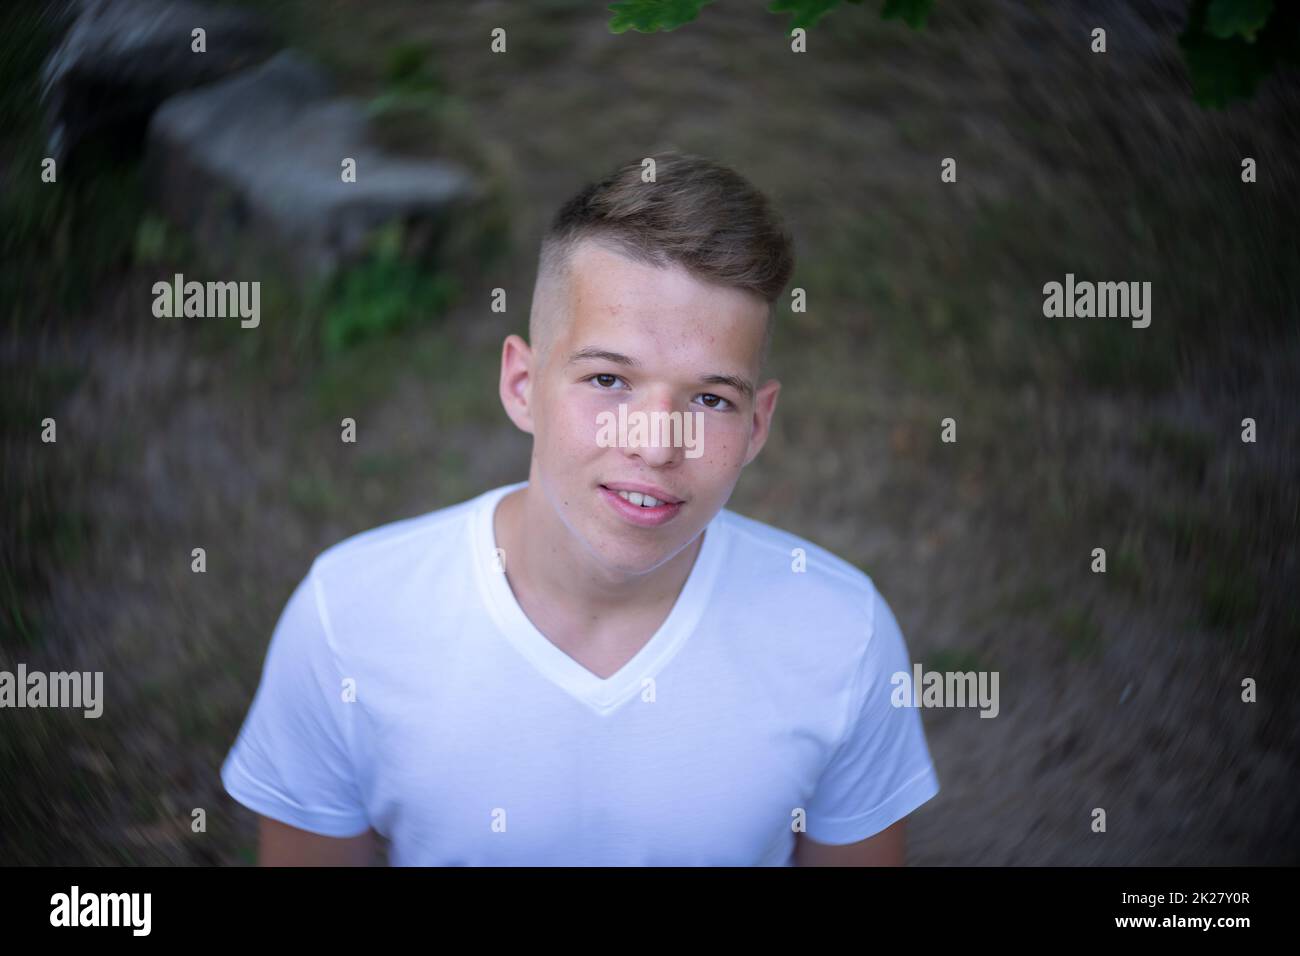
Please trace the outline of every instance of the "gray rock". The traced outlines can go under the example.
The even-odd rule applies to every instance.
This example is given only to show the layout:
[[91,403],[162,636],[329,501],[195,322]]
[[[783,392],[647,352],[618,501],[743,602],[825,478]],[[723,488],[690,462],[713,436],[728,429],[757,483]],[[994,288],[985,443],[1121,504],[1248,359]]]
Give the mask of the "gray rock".
[[[61,162],[87,137],[105,130],[117,129],[142,131],[152,111],[169,96],[215,80],[267,59],[277,46],[261,19],[242,11],[179,0],[80,0],[69,5],[71,24],[63,40],[46,61],[42,74],[42,97],[50,129],[49,151]],[[192,30],[202,27],[206,33],[206,52],[192,52]]]
[[[283,52],[256,68],[168,100],[156,112],[148,130],[145,174],[165,214],[196,236],[211,261],[267,264],[262,257],[270,254],[298,286],[308,286],[362,256],[375,229],[397,220],[425,253],[436,248],[452,221],[488,197],[474,176],[456,165],[437,160],[402,158],[384,153],[370,138],[364,106],[359,100],[332,96],[325,74],[293,52]],[[357,161],[357,182],[342,182],[341,163],[347,157]]]

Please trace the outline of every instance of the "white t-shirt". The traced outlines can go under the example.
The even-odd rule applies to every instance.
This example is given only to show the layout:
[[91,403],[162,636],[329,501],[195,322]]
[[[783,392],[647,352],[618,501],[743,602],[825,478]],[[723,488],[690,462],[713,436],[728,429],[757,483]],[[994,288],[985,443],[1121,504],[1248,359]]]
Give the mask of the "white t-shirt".
[[494,506],[520,483],[494,489],[466,502],[360,533],[324,551],[291,596],[273,633],[256,696],[220,774],[227,792],[250,809],[304,830],[342,838],[373,828],[388,839],[391,865],[792,865],[796,829],[825,844],[847,844],[875,835],[934,796],[939,788],[917,709],[891,705],[891,675],[912,670],[894,615],[864,573],[810,542],[724,509],[708,525],[694,567],[668,618],[645,646],[617,673],[602,680],[550,642],[523,613],[502,570],[493,532]]

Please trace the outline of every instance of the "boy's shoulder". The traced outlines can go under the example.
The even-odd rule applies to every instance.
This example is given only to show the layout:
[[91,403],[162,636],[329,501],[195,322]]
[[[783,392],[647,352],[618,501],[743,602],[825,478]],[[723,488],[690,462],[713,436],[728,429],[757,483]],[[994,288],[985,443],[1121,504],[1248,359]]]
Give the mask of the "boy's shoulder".
[[471,545],[471,524],[479,506],[485,498],[509,489],[497,488],[460,502],[410,517],[390,521],[353,534],[325,548],[317,554],[310,573],[335,586],[382,580],[393,581],[401,576],[401,572],[427,561],[469,559],[468,550]]
[[815,604],[819,610],[840,610],[849,615],[864,612],[870,617],[879,594],[873,580],[866,572],[828,549],[800,535],[724,508],[719,516],[730,535],[733,567],[737,567],[744,587],[763,599],[765,604],[786,599],[794,609]]

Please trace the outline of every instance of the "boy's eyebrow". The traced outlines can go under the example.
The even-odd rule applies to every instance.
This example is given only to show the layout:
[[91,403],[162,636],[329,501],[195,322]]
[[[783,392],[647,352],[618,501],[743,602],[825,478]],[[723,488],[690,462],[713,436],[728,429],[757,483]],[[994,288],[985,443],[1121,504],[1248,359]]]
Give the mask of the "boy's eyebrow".
[[[640,366],[634,358],[612,351],[595,347],[583,347],[570,355],[567,365],[586,360],[594,360],[605,361],[633,368]],[[712,374],[703,376],[699,380],[700,384],[729,386],[744,395],[749,399],[753,399],[754,389],[751,383],[745,379],[734,375]]]
[[570,356],[567,365],[584,360],[603,360],[630,367],[637,367],[639,363],[633,358],[611,351],[594,347],[585,347],[576,351]]
[[745,379],[736,376],[715,374],[706,376],[701,379],[701,384],[713,384],[731,386],[749,399],[753,398],[754,390],[752,385]]

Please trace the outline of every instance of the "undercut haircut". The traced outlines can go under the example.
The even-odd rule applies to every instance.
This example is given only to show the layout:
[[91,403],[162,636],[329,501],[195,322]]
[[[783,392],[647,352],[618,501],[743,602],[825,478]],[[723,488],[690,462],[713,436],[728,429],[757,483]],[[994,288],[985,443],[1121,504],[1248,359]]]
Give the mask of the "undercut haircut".
[[702,156],[670,150],[650,155],[655,163],[655,182],[642,181],[644,158],[627,162],[599,181],[589,183],[559,208],[543,238],[529,326],[530,343],[544,355],[555,330],[549,327],[562,308],[560,297],[568,278],[574,252],[580,242],[591,241],[639,263],[660,268],[676,263],[698,280],[747,291],[768,303],[761,366],[766,366],[775,316],[774,307],[795,270],[792,238],[765,195],[732,168]]

